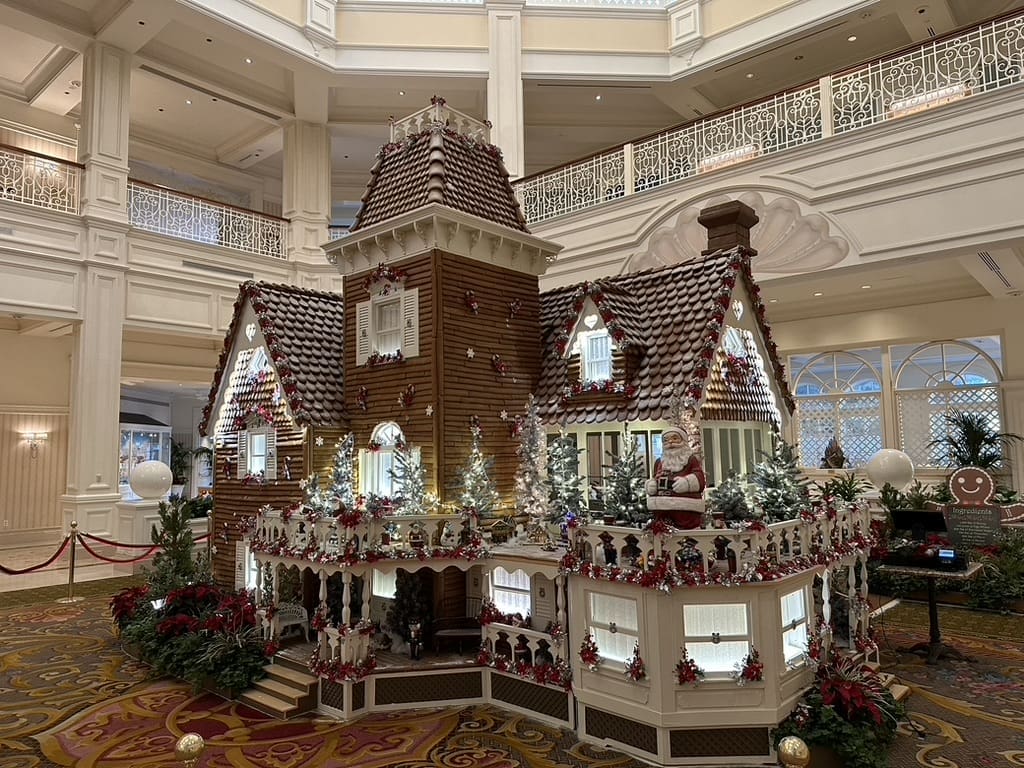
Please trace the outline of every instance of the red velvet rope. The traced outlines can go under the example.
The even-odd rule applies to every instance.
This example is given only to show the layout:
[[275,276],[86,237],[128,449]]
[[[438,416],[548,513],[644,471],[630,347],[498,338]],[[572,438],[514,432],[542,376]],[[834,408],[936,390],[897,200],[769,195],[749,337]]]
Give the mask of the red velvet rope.
[[159,549],[159,545],[149,545],[148,551],[136,557],[121,560],[107,557],[100,554],[91,548],[84,538],[84,534],[79,534],[79,541],[87,552],[94,557],[100,560],[111,563],[119,564],[123,564],[135,562],[142,560],[150,556],[155,550]]
[[149,544],[130,544],[117,542],[100,537],[84,532],[80,532],[78,536],[87,538],[103,544],[120,548],[141,549],[150,549],[155,545]]
[[45,568],[59,558],[64,552],[71,538],[70,534],[65,536],[55,553],[46,561],[38,565],[23,569],[11,569],[0,564],[0,572],[9,575],[20,575]]

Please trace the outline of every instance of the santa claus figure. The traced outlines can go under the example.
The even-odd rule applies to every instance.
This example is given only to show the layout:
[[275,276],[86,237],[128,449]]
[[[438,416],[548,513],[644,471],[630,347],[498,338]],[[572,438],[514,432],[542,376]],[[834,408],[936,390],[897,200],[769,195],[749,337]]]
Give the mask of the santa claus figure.
[[648,508],[654,512],[656,518],[664,520],[679,528],[693,529],[701,526],[704,509],[703,494],[706,484],[705,476],[700,457],[691,450],[684,430],[672,427],[662,432],[663,454],[655,463],[653,477],[647,481]]

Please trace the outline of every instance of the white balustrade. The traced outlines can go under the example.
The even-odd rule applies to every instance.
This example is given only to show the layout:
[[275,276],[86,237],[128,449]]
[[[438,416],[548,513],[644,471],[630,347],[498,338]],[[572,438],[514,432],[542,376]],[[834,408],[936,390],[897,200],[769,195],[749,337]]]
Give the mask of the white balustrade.
[[254,211],[238,208],[133,180],[128,180],[129,220],[132,227],[147,231],[200,243],[231,248],[249,253],[281,259],[285,257],[285,220]]
[[434,124],[441,124],[456,132],[467,136],[479,142],[490,143],[490,123],[479,120],[448,106],[443,99],[435,98],[434,103],[403,118],[391,120],[390,136],[392,142],[399,142],[409,136],[413,136],[431,128]]
[[82,166],[5,146],[0,146],[0,198],[51,210],[77,214],[79,207]]
[[321,644],[321,657],[327,660],[337,659],[342,663],[357,663],[366,659],[370,650],[371,634],[359,632],[356,628],[343,633],[339,628],[328,626],[323,631],[323,638]]
[[490,623],[483,627],[483,641],[488,651],[495,655],[502,655],[512,662],[520,661],[533,665],[544,663],[553,663],[559,657],[563,655],[560,642],[556,643],[549,634],[537,630],[496,623]]
[[[956,36],[934,42],[898,55],[826,77],[816,83],[666,131],[656,135],[516,182],[514,186],[528,224],[590,208],[629,195],[654,189],[693,176],[714,171],[884,121],[897,119],[982,93],[1024,83],[1024,14],[991,22]],[[649,5],[642,2],[587,0],[586,4],[615,5]],[[554,5],[559,0],[532,0]]]

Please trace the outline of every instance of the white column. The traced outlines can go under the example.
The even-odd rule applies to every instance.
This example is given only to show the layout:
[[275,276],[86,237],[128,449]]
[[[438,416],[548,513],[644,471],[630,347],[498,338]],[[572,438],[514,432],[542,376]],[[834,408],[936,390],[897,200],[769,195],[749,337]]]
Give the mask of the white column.
[[350,605],[351,597],[351,590],[352,572],[347,570],[343,572],[342,618],[342,626],[346,627],[351,624],[351,609]]
[[96,42],[85,51],[83,69],[82,114],[79,159],[85,167],[81,211],[87,230],[81,272],[81,322],[77,328],[71,368],[71,412],[68,451],[67,489],[61,503],[65,524],[76,518],[82,531],[104,535],[133,535],[132,529],[117,530],[119,427],[122,326],[125,312],[125,271],[127,267],[127,218],[128,128],[131,54]]
[[[1002,383],[1002,392],[1005,422],[1002,426],[1002,431],[1013,434],[1024,435],[1024,379],[1004,379]],[[1006,467],[1012,472],[1012,488],[1021,489],[1024,485],[1024,445],[1013,445],[1009,451],[1009,460]]]
[[331,189],[330,137],[327,126],[301,121],[295,121],[284,127],[283,217],[288,220],[287,254],[289,260],[314,264],[318,266],[324,265],[324,255],[321,247],[327,240],[327,230],[331,217]]
[[492,124],[491,141],[502,150],[505,164],[512,178],[519,178],[525,174],[524,139],[524,113],[522,71],[522,28],[521,15],[525,0],[488,0],[486,4],[488,15],[489,37],[489,74],[487,86],[487,115]]

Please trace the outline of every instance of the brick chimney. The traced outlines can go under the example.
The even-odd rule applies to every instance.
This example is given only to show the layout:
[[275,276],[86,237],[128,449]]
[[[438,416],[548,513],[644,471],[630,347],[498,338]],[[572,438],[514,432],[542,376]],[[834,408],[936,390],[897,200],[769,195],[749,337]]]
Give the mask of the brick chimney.
[[734,200],[709,207],[701,211],[697,221],[708,230],[708,248],[701,252],[705,256],[720,250],[725,250],[741,245],[754,256],[757,252],[750,247],[750,229],[759,222],[759,218],[751,207],[739,201]]

